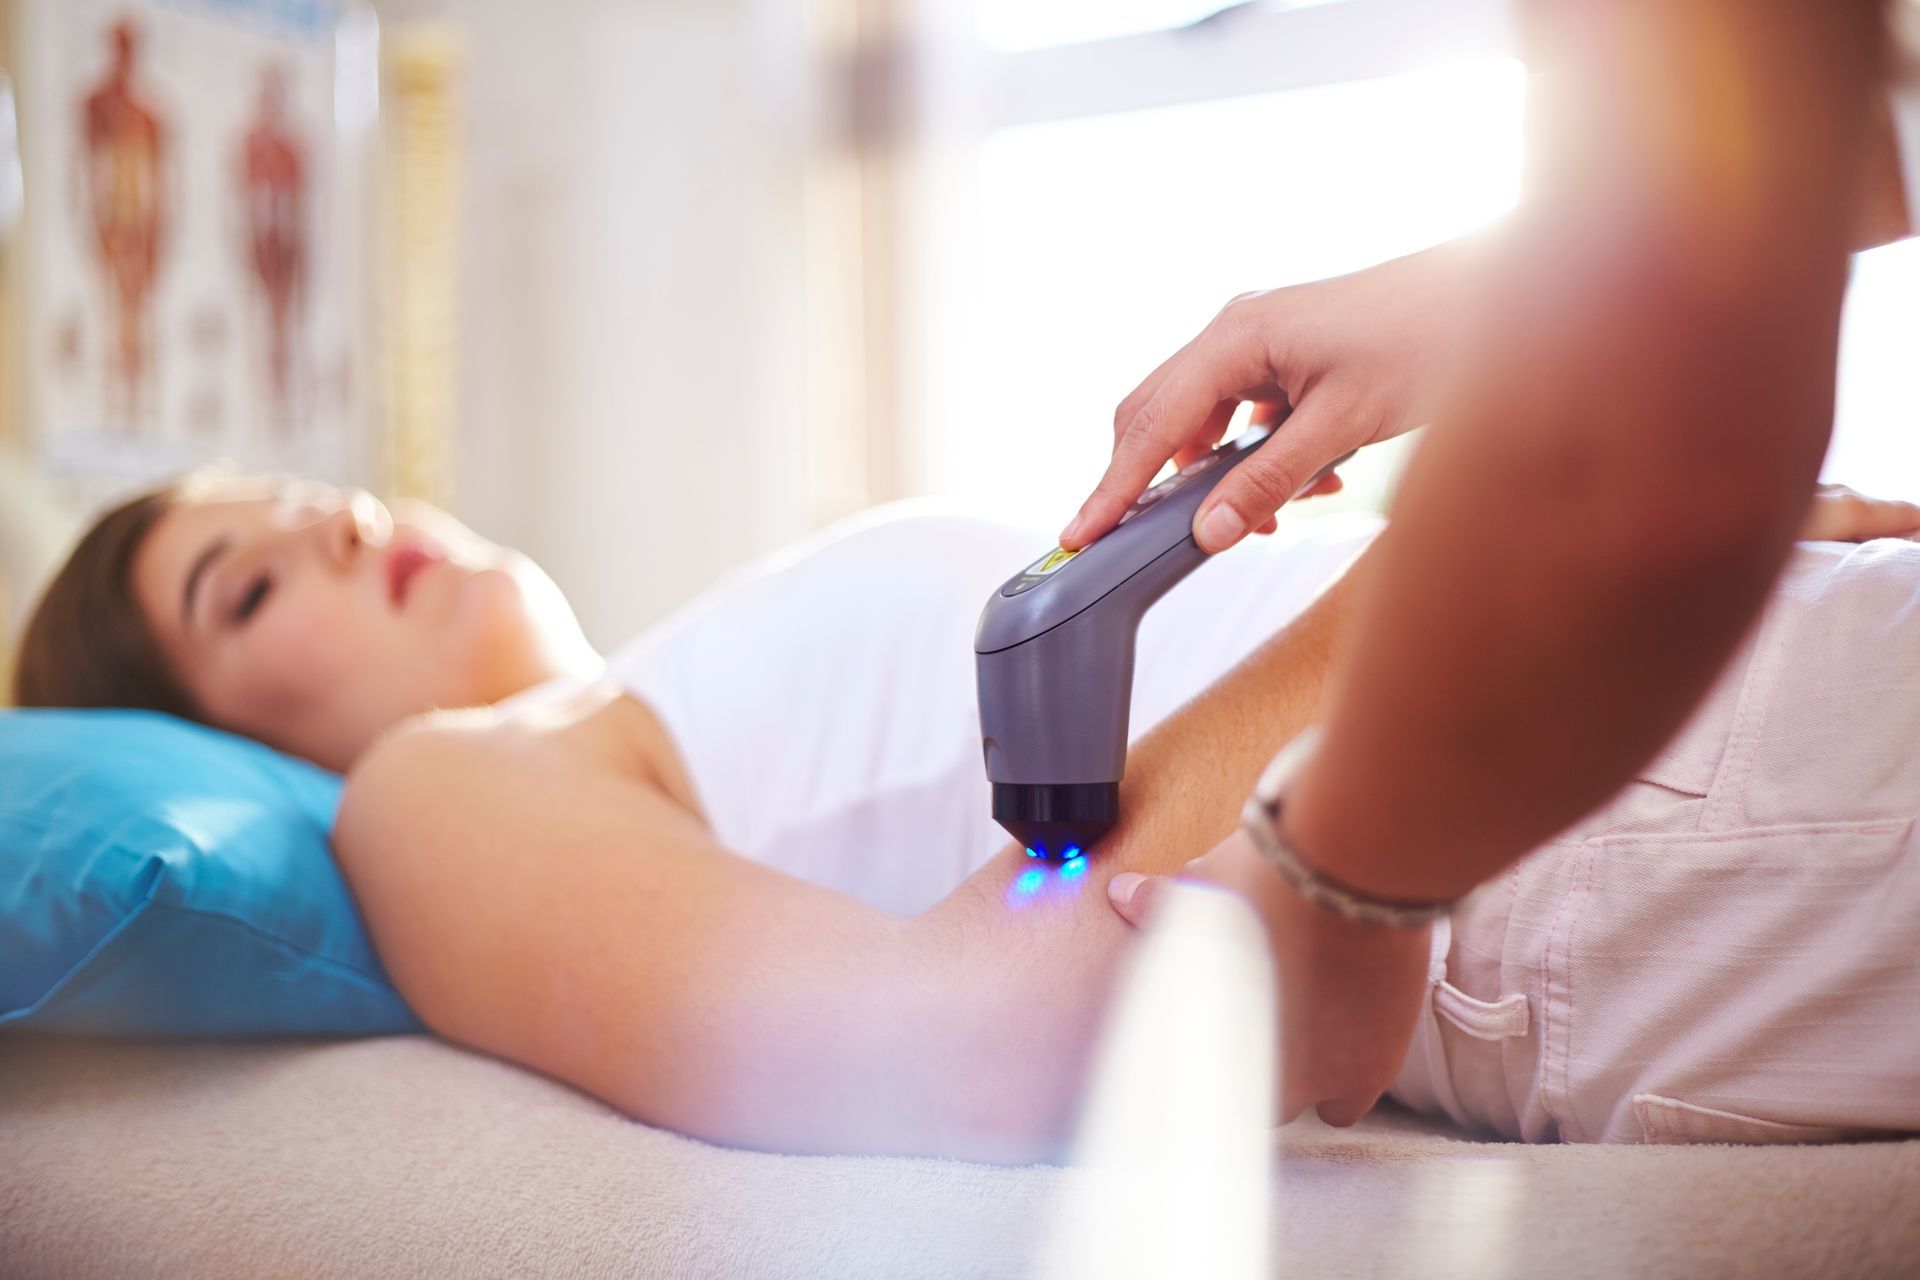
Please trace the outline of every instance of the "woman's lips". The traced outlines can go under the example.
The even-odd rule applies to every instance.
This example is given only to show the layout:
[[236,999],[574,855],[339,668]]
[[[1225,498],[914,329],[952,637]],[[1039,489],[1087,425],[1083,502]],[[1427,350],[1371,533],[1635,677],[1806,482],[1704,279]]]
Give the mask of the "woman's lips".
[[395,608],[403,606],[416,576],[425,569],[444,561],[445,555],[436,549],[415,543],[395,545],[388,554],[387,569],[390,599]]

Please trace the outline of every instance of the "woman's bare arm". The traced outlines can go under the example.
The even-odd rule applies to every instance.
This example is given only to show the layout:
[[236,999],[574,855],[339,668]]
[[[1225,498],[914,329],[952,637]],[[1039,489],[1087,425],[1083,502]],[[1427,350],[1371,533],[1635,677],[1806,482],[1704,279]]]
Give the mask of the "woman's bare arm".
[[427,1023],[442,1035],[566,1080],[647,1121],[721,1143],[800,1152],[928,1153],[1016,1163],[1056,1152],[1072,1126],[1081,1082],[1128,930],[1105,904],[1104,883],[1116,870],[1171,871],[1221,838],[1262,763],[1314,714],[1350,590],[1343,581],[1210,691],[1143,738],[1129,763],[1123,823],[1099,846],[1088,874],[1023,896],[1013,886],[1029,861],[1011,847],[936,909],[917,919],[898,918],[729,853],[696,818],[608,751],[605,719],[632,705],[617,699],[568,728],[548,730],[447,720],[403,731],[375,748],[352,772],[335,834],[337,852],[395,983]]
[[722,1143],[795,1151],[919,1152],[943,1149],[966,1130],[965,1116],[944,1115],[933,1066],[942,1056],[941,1000],[906,921],[730,854],[694,816],[607,754],[600,729],[623,705],[618,699],[570,728],[555,731],[452,720],[410,728],[377,745],[350,775],[335,834],[336,851],[396,986],[434,1031],[568,1081],[647,1121]]

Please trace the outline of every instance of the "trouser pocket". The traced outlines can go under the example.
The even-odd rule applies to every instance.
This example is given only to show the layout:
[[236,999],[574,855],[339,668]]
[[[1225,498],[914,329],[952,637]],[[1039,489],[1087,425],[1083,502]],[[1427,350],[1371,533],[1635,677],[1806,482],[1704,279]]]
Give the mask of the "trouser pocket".
[[1653,1133],[1684,1141],[1815,1140],[1865,1131],[1920,1129],[1920,860],[1911,849],[1912,823],[1898,820],[1593,840],[1576,855],[1543,860],[1526,897],[1555,907],[1529,945],[1538,983],[1538,1096],[1567,1140],[1635,1141]]
[[1650,1144],[1722,1143],[1748,1145],[1770,1145],[1831,1142],[1862,1136],[1862,1130],[1788,1123],[1693,1104],[1651,1093],[1643,1093],[1633,1097],[1633,1112],[1640,1128],[1640,1141]]

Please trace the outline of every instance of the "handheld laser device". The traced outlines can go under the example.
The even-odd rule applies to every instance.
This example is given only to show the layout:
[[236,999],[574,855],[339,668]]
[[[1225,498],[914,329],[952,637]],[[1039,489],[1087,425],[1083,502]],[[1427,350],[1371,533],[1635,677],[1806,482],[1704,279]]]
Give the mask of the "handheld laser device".
[[[1272,425],[1253,428],[1150,488],[1125,512],[1117,526],[1078,553],[1056,548],[1022,570],[990,596],[977,627],[975,646],[978,696],[986,770],[992,789],[992,817],[1038,858],[1072,864],[1118,821],[1138,623],[1150,607],[1208,557],[1191,535],[1192,520],[1203,499],[1232,470],[1272,438]],[[1352,454],[1317,472],[1302,492]]]

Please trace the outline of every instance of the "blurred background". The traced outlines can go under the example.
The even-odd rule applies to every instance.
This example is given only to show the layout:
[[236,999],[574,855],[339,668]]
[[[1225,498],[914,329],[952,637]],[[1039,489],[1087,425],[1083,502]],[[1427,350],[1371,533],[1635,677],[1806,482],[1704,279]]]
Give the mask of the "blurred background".
[[[615,645],[741,562],[876,501],[935,494],[1054,533],[1101,470],[1114,403],[1236,293],[1348,271],[1496,220],[1519,194],[1526,78],[1502,0],[778,0],[0,0],[0,614],[12,626],[86,510],[155,477],[216,457],[442,501],[481,533],[531,552],[570,594],[593,641]],[[1888,496],[1920,497],[1920,253],[1909,243],[1857,259],[1830,476]],[[1348,493],[1292,513],[1383,502],[1401,453],[1383,447],[1354,463]]]

